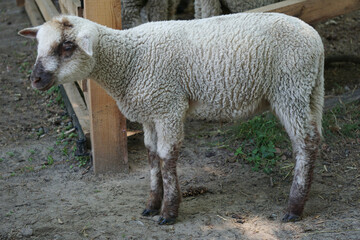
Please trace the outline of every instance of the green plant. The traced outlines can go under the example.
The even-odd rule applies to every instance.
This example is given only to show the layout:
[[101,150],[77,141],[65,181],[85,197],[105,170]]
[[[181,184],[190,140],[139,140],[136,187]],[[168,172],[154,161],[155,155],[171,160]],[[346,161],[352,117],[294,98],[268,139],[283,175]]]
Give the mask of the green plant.
[[78,167],[82,167],[86,165],[89,161],[90,160],[89,156],[76,156],[75,158],[78,162]]
[[68,156],[68,149],[65,145],[65,147],[63,147],[62,152],[64,156]]
[[346,138],[356,138],[360,137],[360,104],[353,104],[339,105],[335,107],[329,112],[325,113],[323,119],[323,131],[325,137],[332,137],[340,135]]
[[54,158],[50,155],[48,155],[47,158],[47,163],[48,165],[52,165],[54,162]]
[[257,116],[246,122],[237,125],[234,129],[235,135],[235,139],[241,141],[241,144],[235,149],[235,156],[240,158],[253,165],[253,171],[263,170],[266,173],[270,173],[280,157],[276,155],[276,146],[281,146],[287,148],[289,141],[285,132],[277,119],[271,114]]
[[6,154],[10,157],[12,157],[16,154],[13,152],[8,152]]
[[28,150],[31,155],[35,154],[36,150],[35,152],[35,149],[31,149],[29,150]]

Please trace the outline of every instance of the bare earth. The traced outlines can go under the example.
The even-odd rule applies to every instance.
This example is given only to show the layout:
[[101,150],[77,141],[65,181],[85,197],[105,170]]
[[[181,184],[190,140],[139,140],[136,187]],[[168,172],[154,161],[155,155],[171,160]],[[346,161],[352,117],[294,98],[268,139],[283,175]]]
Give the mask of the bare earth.
[[[0,239],[196,239],[360,239],[360,139],[340,136],[324,139],[321,155],[316,163],[313,185],[302,222],[281,223],[292,179],[290,167],[288,176],[279,170],[269,174],[251,171],[252,166],[240,161],[232,161],[234,153],[216,146],[224,137],[223,131],[232,124],[189,122],[186,126],[186,135],[178,165],[178,172],[182,190],[191,195],[197,187],[204,189],[200,194],[183,198],[178,222],[172,226],[160,226],[156,223],[158,216],[147,218],[141,216],[149,189],[149,170],[141,134],[129,139],[129,158],[131,169],[129,174],[94,175],[91,169],[80,167],[70,152],[66,152],[64,145],[72,141],[69,136],[61,137],[61,132],[71,128],[69,119],[62,108],[56,103],[55,94],[41,94],[31,89],[26,75],[36,57],[36,43],[17,36],[17,31],[31,25],[23,9],[15,6],[15,0],[3,0],[0,4],[0,206]],[[360,12],[356,12],[317,26],[325,41],[327,54],[351,54],[360,56]],[[350,90],[360,83],[359,65],[353,65],[339,69],[330,68],[326,73],[329,78],[338,79],[338,85],[345,85]],[[328,93],[335,94],[337,84],[328,89]],[[281,157],[291,163],[291,159],[285,155]],[[343,74],[336,71],[342,71],[348,74]]]

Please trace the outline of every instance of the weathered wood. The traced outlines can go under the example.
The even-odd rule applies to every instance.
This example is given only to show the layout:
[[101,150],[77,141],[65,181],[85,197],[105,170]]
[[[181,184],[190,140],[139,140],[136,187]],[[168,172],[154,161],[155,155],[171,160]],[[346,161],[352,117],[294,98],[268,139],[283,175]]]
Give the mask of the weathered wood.
[[77,88],[75,83],[66,83],[68,84],[63,84],[63,86],[71,104],[74,111],[77,117],[87,141],[90,142],[90,122],[89,113],[87,108]]
[[61,10],[62,13],[72,15],[79,16],[79,9],[81,8],[81,4],[80,0],[59,0],[59,3]]
[[336,16],[360,9],[360,0],[296,0],[288,0],[285,1],[269,5],[248,11],[249,12],[278,12],[283,13],[297,17],[308,23],[313,24]]
[[48,0],[35,0],[42,14],[42,15],[46,21],[47,21],[56,16],[60,14],[59,13],[56,8],[52,1]]
[[44,23],[44,20],[35,2],[35,0],[26,0],[25,3],[25,9],[32,25],[34,26],[38,26]]
[[360,89],[357,89],[353,91],[350,91],[342,95],[338,96],[334,96],[325,98],[324,111],[327,111],[335,107],[339,104],[345,104],[353,102],[358,101],[360,100]]
[[21,7],[24,6],[25,2],[25,0],[16,0],[16,2],[17,6]]
[[[92,80],[88,82],[89,91],[90,107],[91,137],[93,160],[95,173],[128,171],[127,139],[126,130],[126,119],[120,112],[115,102],[97,83]],[[120,0],[97,1],[95,0],[84,0],[84,14],[85,18],[92,20],[108,27],[120,29],[121,27],[121,9]]]

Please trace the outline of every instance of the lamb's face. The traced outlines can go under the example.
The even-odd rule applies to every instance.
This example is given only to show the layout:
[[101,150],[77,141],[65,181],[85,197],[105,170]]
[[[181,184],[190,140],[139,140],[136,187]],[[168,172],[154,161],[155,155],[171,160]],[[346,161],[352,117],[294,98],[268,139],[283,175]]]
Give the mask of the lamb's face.
[[52,20],[38,27],[24,29],[18,33],[23,36],[37,39],[38,43],[38,55],[30,79],[33,88],[40,90],[46,90],[55,84],[59,84],[81,80],[88,77],[95,63],[93,56],[93,40],[88,33],[90,31],[84,31],[76,20],[78,20],[75,17],[75,23],[72,23],[67,17],[63,16]]

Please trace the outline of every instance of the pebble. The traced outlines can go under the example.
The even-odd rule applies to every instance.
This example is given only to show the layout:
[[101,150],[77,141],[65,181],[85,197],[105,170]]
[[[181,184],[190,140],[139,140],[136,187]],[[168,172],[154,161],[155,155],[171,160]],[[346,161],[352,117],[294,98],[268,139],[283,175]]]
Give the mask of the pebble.
[[275,220],[277,218],[277,214],[274,214],[274,213],[270,215],[269,218],[271,220]]
[[207,151],[205,154],[205,156],[209,158],[214,156],[217,154],[215,152],[211,151]]
[[33,235],[33,229],[32,229],[29,227],[24,227],[26,228],[21,229],[21,234],[25,237],[29,237]]

